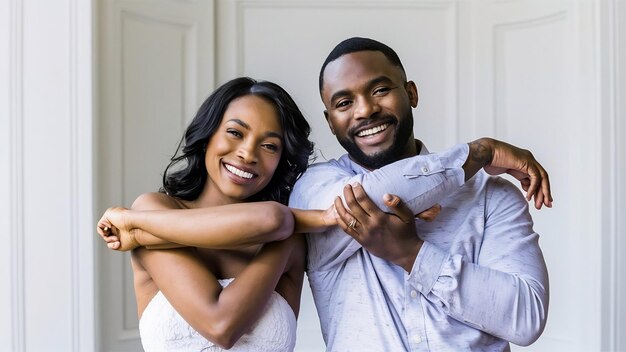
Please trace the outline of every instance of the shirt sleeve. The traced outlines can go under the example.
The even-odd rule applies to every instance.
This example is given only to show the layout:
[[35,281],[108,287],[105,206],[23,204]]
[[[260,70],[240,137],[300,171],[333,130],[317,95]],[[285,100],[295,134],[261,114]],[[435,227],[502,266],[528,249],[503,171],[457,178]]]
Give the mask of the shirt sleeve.
[[487,193],[484,234],[477,261],[471,262],[462,255],[451,255],[428,242],[424,242],[406,282],[420,292],[430,301],[439,306],[451,317],[473,327],[518,345],[528,346],[540,336],[545,326],[549,298],[547,269],[538,242],[539,235],[534,232],[527,204],[519,190],[509,182],[495,177]]
[[[462,167],[468,157],[469,149],[468,144],[459,144],[443,152],[416,156],[401,160],[370,172],[358,173],[348,166],[334,161],[311,166],[296,184],[290,198],[289,207],[301,209],[326,209],[332,204],[336,196],[343,196],[343,187],[350,183],[359,182],[373,202],[383,210],[388,211],[383,201],[383,194],[390,193],[400,196],[409,208],[418,213],[427,209],[464,184],[464,171]],[[361,246],[337,226],[324,233],[308,235],[309,253],[309,270],[325,270],[341,263],[358,250]]]

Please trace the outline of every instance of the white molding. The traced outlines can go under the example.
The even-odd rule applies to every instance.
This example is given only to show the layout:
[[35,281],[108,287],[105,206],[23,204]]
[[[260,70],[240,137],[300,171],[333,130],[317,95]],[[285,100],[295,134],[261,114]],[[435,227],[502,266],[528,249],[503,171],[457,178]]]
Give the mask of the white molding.
[[492,125],[495,136],[505,137],[505,124],[507,120],[504,111],[503,103],[506,99],[504,97],[506,93],[506,83],[504,77],[505,68],[502,67],[506,60],[502,57],[503,54],[501,48],[506,32],[514,30],[526,29],[554,23],[567,19],[567,11],[559,11],[554,13],[512,22],[494,24],[492,32],[493,74],[492,88],[493,94],[492,105]]
[[[243,42],[243,13],[246,9],[257,8],[270,8],[274,9],[281,8],[300,9],[307,8],[311,9],[346,8],[353,9],[356,4],[360,10],[366,8],[373,9],[411,9],[409,10],[422,9],[447,10],[451,7],[456,10],[456,1],[452,0],[432,1],[387,1],[383,2],[377,1],[334,1],[330,0],[317,1],[269,0],[236,0],[235,11],[236,48],[235,52],[236,72],[237,77],[243,75],[243,57],[245,57]],[[456,33],[454,29],[455,41],[455,52],[458,52],[458,47]],[[456,122],[457,118],[456,114],[453,122]],[[457,26],[457,21],[453,23]]]
[[597,57],[596,61],[599,85],[599,94],[597,110],[601,120],[600,141],[600,147],[602,152],[600,180],[602,184],[601,203],[603,205],[602,218],[602,287],[603,296],[601,322],[602,326],[601,349],[609,351],[623,351],[621,332],[624,323],[621,316],[624,310],[622,302],[625,294],[621,287],[624,283],[620,276],[626,271],[624,265],[626,261],[619,259],[623,254],[621,250],[624,244],[620,237],[619,190],[623,183],[618,174],[624,163],[619,158],[619,147],[618,86],[617,78],[619,66],[618,51],[618,16],[616,12],[618,1],[596,2]]
[[10,186],[10,226],[11,268],[11,308],[12,338],[12,351],[19,352],[25,351],[25,308],[24,257],[24,210],[23,201],[24,197],[23,174],[23,142],[23,29],[23,3],[19,0],[11,0],[10,5],[10,21],[9,25],[10,41],[9,45],[10,55],[9,73],[10,77],[10,115],[9,119],[10,131],[9,154]]
[[95,259],[94,244],[95,237],[86,235],[93,233],[93,208],[94,204],[93,191],[93,141],[92,122],[94,114],[92,102],[93,82],[92,29],[92,1],[71,0],[68,6],[69,16],[68,26],[69,54],[69,99],[68,104],[70,137],[68,142],[69,160],[69,182],[68,186],[70,197],[69,221],[71,294],[72,298],[70,319],[71,335],[71,347],[73,351],[95,350],[95,291],[94,268]]
[[69,159],[69,170],[68,185],[70,200],[68,214],[70,219],[69,230],[69,239],[71,258],[70,257],[71,297],[72,295],[71,305],[70,324],[72,333],[71,340],[72,351],[77,351],[80,344],[80,335],[79,322],[80,316],[79,261],[78,252],[79,230],[77,221],[78,217],[78,196],[80,193],[78,189],[78,182],[79,178],[78,171],[78,138],[77,133],[78,125],[78,89],[77,84],[78,77],[77,66],[78,62],[77,21],[77,17],[76,0],[71,0],[69,6],[69,19],[68,23],[69,27],[68,33],[69,37],[69,80],[69,104],[68,108],[69,116],[69,144],[68,149],[70,154]]

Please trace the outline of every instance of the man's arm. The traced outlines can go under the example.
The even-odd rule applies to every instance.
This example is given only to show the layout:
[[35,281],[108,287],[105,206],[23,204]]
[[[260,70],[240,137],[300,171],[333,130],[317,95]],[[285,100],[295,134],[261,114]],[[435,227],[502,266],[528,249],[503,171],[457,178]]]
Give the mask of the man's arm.
[[[406,285],[410,285],[410,290],[417,290],[452,317],[470,326],[519,345],[529,345],[539,337],[545,326],[548,303],[548,275],[541,251],[538,245],[538,235],[532,230],[532,222],[527,205],[519,191],[507,181],[500,179],[493,179],[486,198],[485,224],[479,255],[473,262],[463,255],[450,254],[430,243],[420,240],[417,236],[411,212],[397,196],[387,196],[386,201],[395,214],[385,214],[373,204],[359,185],[345,188],[345,197],[350,207],[350,213],[339,199],[335,204],[339,217],[339,226],[374,255],[388,260],[408,271]],[[362,219],[350,226],[350,221],[357,218]]]
[[312,167],[296,185],[290,199],[290,206],[303,209],[326,209],[336,196],[342,196],[344,185],[358,183],[364,186],[365,191],[379,208],[388,209],[381,198],[388,193],[395,194],[401,197],[409,208],[418,213],[428,209],[453,191],[457,190],[464,182],[472,177],[482,168],[493,174],[509,173],[519,180],[529,199],[535,196],[535,205],[538,209],[543,205],[550,207],[552,203],[548,175],[529,151],[489,138],[482,138],[469,143],[457,145],[443,152],[416,156],[404,159],[366,173],[353,173],[347,170],[342,170],[340,166],[327,164],[322,167]]
[[[290,207],[304,209],[323,209],[335,201],[337,196],[342,196],[346,185],[359,183],[376,207],[388,211],[392,211],[382,199],[385,194],[396,194],[404,200],[406,206],[415,214],[422,212],[440,201],[463,185],[464,179],[474,175],[482,167],[488,165],[492,172],[508,172],[518,178],[530,196],[535,195],[535,199],[541,199],[542,203],[550,207],[552,201],[547,173],[528,151],[488,138],[483,138],[468,144],[460,144],[440,153],[416,156],[401,160],[370,172],[356,173],[338,162],[331,162],[311,166],[296,184],[290,198]],[[325,270],[340,264],[362,246],[358,243],[339,229],[329,231],[323,236],[317,236],[309,242],[310,253],[317,253],[315,262],[309,262],[309,268],[313,270]],[[417,251],[409,253],[402,252],[399,259],[407,266],[416,257]],[[407,232],[408,239],[415,239]],[[393,262],[398,262],[392,258],[385,258]],[[417,248],[413,246],[404,248]],[[344,225],[349,223],[349,218]]]
[[549,293],[547,269],[538,242],[539,235],[534,232],[528,206],[519,191],[512,184],[502,179],[493,179],[486,197],[485,223],[480,250],[476,258],[469,259],[464,255],[447,253],[429,242],[424,242],[406,283],[419,292],[453,318],[475,328],[516,344],[524,346],[531,344],[540,336],[545,326],[548,309]]

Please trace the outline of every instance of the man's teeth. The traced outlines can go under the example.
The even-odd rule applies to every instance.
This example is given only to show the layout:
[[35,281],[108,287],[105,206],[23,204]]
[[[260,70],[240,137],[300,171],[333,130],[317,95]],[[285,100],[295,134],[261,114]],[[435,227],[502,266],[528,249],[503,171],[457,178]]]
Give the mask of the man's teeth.
[[357,134],[357,136],[362,137],[372,135],[382,131],[386,129],[391,124],[386,123],[386,124],[381,125],[373,128],[361,131]]
[[225,164],[226,169],[232,173],[238,176],[243,178],[250,179],[254,176],[252,173],[246,172],[244,171],[227,164]]

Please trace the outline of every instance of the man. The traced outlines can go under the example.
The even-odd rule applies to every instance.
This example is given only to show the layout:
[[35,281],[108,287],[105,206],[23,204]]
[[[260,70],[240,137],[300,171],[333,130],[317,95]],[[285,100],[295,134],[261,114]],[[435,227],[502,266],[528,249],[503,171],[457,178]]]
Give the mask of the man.
[[[485,139],[454,147],[442,154],[429,154],[420,141],[414,139],[412,110],[418,102],[416,85],[407,79],[400,60],[390,47],[370,39],[350,38],[337,45],[329,55],[320,72],[320,93],[326,109],[324,113],[332,132],[348,153],[339,159],[311,166],[297,183],[290,198],[290,207],[321,210],[334,200],[341,225],[320,234],[308,234],[308,275],[328,351],[509,351],[509,342],[526,346],[537,339],[545,326],[548,302],[548,275],[527,205],[518,189],[507,181],[477,171],[482,167],[491,174],[507,170],[520,180],[529,200],[534,197],[536,207],[552,205],[547,174],[529,153],[497,141]],[[437,203],[443,207],[434,222],[421,221],[412,216]],[[398,204],[399,199],[388,194],[398,195],[406,204]]]

